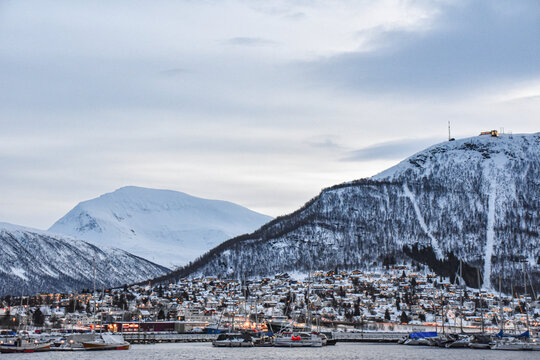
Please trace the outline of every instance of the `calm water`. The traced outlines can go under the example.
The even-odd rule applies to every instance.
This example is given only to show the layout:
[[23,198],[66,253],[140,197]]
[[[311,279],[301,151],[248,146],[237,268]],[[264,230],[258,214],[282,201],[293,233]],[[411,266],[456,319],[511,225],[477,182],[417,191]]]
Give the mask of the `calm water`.
[[539,360],[540,352],[520,352],[462,349],[444,349],[428,347],[417,347],[392,344],[346,343],[339,343],[335,346],[317,348],[215,348],[209,343],[170,343],[165,344],[145,345],[134,345],[127,351],[77,352],[53,352],[29,354],[0,354],[1,359],[73,359],[80,360],[93,359],[138,360],[157,359],[161,360],[176,359],[255,359],[259,360],[280,359],[301,359],[312,360],[319,359],[330,360],[353,359],[372,359],[376,360],[401,359],[413,360],[418,359],[455,359],[478,360],[518,359],[523,360],[532,359]]

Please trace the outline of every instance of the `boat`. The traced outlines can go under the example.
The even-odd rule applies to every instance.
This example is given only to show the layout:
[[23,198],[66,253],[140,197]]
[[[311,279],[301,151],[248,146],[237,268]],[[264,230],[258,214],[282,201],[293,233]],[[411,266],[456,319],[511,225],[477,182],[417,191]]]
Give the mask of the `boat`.
[[431,339],[436,338],[438,336],[437,332],[414,332],[409,334],[407,338],[403,343],[405,345],[425,345],[429,346],[433,344],[432,343]]
[[82,351],[86,350],[83,345],[84,342],[88,343],[97,341],[100,335],[96,333],[76,333],[60,337],[55,339],[51,347],[51,351]]
[[266,325],[269,331],[270,331],[277,334],[287,329],[293,329],[293,331],[301,331],[305,329],[302,327],[298,327],[294,326],[294,323],[285,316],[273,316],[271,319],[267,320]]
[[533,350],[533,346],[530,342],[523,340],[515,338],[505,338],[501,339],[497,339],[490,347],[492,350],[505,350],[524,351]]
[[473,335],[469,343],[469,347],[475,349],[490,349],[492,342],[491,336],[483,334],[479,334],[481,335]]
[[127,350],[130,348],[130,344],[124,340],[123,335],[114,335],[110,333],[103,333],[98,336],[95,340],[91,341],[83,341],[82,344],[84,350]]
[[469,344],[471,340],[469,336],[467,335],[458,335],[455,341],[447,343],[445,346],[447,348],[465,348],[469,347]]
[[323,338],[316,333],[300,332],[283,332],[276,337],[274,342],[274,346],[279,347],[323,347]]
[[7,341],[0,344],[0,353],[31,353],[36,352],[49,351],[52,343],[52,341],[41,341],[36,339],[19,337],[12,340]]
[[212,345],[216,347],[253,347],[254,343],[252,337],[246,333],[225,333],[219,334],[217,338],[213,342],[212,340]]
[[272,347],[273,345],[274,336],[272,332],[264,331],[247,331],[246,333],[250,336],[251,336],[253,343],[255,347]]
[[228,327],[222,326],[220,322],[216,322],[218,323],[214,323],[210,324],[203,329],[203,332],[206,334],[216,334],[225,333],[231,330]]
[[312,332],[312,334],[319,336],[321,339],[323,347],[328,345],[328,339],[326,335],[326,334],[319,332]]
[[323,333],[326,337],[326,345],[329,346],[336,345],[337,341],[337,340],[334,336],[332,332],[328,331],[329,332],[321,332],[322,335]]
[[429,341],[431,346],[435,346],[443,348],[446,348],[446,345],[454,342],[458,339],[455,335],[451,334],[440,334],[440,335],[436,337],[428,338]]
[[422,346],[431,346],[431,342],[429,339],[423,338],[410,338],[406,340],[405,339],[404,345],[408,345],[415,346],[417,345]]

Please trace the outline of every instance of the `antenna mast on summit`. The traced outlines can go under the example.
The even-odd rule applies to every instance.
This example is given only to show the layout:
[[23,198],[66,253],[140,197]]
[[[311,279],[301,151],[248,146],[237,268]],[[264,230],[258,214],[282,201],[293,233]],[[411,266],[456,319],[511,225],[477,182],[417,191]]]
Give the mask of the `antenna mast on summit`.
[[451,137],[451,132],[450,121],[448,121],[448,141],[452,141],[455,140],[455,139]]

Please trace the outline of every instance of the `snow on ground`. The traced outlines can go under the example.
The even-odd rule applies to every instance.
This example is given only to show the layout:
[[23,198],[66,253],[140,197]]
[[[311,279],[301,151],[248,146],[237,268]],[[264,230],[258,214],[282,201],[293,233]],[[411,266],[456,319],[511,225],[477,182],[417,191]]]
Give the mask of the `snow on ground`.
[[19,277],[24,280],[28,280],[28,278],[26,275],[26,274],[25,270],[19,267],[12,267],[11,269],[11,273]]

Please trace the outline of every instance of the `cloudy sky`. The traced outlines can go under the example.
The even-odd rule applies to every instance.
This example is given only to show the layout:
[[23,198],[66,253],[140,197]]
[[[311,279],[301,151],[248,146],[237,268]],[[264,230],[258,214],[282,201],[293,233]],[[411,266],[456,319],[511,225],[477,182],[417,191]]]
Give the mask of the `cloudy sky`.
[[229,200],[275,217],[296,209],[324,187],[373,175],[431,144],[446,140],[448,120],[456,137],[476,136],[481,130],[504,128],[515,133],[540,131],[540,3],[536,1],[390,1],[329,0],[71,1],[0,1],[0,220],[45,229],[79,202],[130,185],[178,190],[200,197]]

